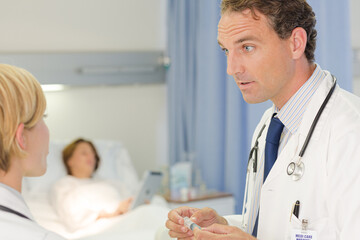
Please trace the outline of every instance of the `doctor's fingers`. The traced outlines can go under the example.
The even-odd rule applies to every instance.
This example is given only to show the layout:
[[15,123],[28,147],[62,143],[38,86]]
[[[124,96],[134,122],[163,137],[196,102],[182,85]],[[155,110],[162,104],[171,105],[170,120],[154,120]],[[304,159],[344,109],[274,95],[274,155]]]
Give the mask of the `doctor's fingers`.
[[227,221],[223,217],[219,216],[215,210],[210,208],[204,208],[199,211],[195,212],[191,217],[191,220],[203,227],[207,227],[215,223],[217,223],[227,225]]
[[212,240],[216,239],[217,240],[222,239],[226,239],[228,240],[229,238],[227,234],[217,234],[210,232],[202,230],[194,230],[194,239],[197,240]]
[[170,220],[167,220],[165,224],[166,228],[168,228],[170,230],[174,232],[182,233],[186,233],[188,232],[188,228],[185,226],[177,223]]
[[219,224],[214,224],[209,227],[201,229],[203,230],[194,229],[194,233],[195,239],[199,240],[204,239],[229,240],[233,239],[240,240],[256,240],[254,237],[244,232],[240,229],[234,226],[230,226]]
[[205,231],[218,234],[229,234],[234,233],[238,231],[239,231],[243,232],[240,229],[234,226],[231,226],[219,224],[214,224],[210,226],[202,229]]
[[178,233],[176,233],[171,231],[170,230],[168,234],[172,239],[175,238],[179,240],[191,240],[195,239],[193,234],[191,233],[190,237],[189,235],[185,235],[185,236]]
[[[193,232],[189,230],[185,227],[183,226],[179,226],[185,228],[180,230],[180,231],[169,228],[169,230],[168,235],[173,238],[182,239],[193,239]],[[168,227],[169,220],[166,224],[166,227]],[[185,231],[185,232],[183,231],[184,229]],[[170,224],[172,224],[171,222]]]
[[247,238],[235,238],[235,237],[228,234],[218,234],[206,231],[200,230],[196,230],[198,231],[194,231],[194,239],[197,240],[232,240],[240,240],[245,239],[247,240]]
[[183,217],[190,217],[196,212],[200,210],[196,208],[186,207],[180,207],[175,209],[174,209],[169,212],[168,215],[168,219],[172,221],[181,225],[185,224],[184,223]]

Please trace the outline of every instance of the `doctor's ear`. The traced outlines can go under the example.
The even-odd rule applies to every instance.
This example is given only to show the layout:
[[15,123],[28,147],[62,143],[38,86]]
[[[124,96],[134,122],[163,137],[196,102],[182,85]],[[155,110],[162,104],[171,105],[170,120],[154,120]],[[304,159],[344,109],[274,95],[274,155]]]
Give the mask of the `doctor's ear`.
[[293,30],[291,36],[290,36],[292,55],[293,53],[293,59],[298,59],[304,55],[307,42],[307,34],[306,32],[303,28],[299,27],[298,27]]
[[21,122],[17,128],[15,137],[16,141],[20,147],[21,149],[25,149],[26,143],[24,133],[25,127],[24,129],[24,124],[22,123]]

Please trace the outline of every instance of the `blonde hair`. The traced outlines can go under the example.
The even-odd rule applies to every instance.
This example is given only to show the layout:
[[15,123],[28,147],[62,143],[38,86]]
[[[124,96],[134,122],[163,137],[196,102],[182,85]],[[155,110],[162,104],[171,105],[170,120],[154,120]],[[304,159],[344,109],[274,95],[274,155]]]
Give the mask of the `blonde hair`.
[[42,118],[46,108],[46,100],[44,94],[40,85],[33,75],[24,69],[18,67],[5,64],[0,64],[0,168],[6,172],[7,172],[10,166],[10,156],[25,157],[26,153],[20,147],[15,139],[16,131],[19,125],[23,123],[25,129],[30,129]]

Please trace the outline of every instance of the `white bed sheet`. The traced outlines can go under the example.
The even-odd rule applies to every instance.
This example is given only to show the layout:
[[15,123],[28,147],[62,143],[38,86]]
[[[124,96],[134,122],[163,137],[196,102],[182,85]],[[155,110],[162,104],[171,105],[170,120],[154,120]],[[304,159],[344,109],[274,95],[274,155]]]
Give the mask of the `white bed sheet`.
[[56,213],[50,204],[47,194],[42,195],[32,196],[25,196],[25,200],[33,214],[36,221],[44,227],[61,235],[67,239],[72,240],[93,240],[91,239],[112,240],[118,239],[127,240],[138,239],[147,240],[154,240],[158,231],[162,229],[165,223],[169,209],[164,201],[162,197],[156,196],[151,204],[141,206],[125,214],[109,219],[101,219],[90,225],[74,232],[69,232],[58,218]]
[[[91,239],[106,240],[119,239],[126,240],[169,239],[165,233],[164,226],[169,209],[166,202],[162,197],[156,196],[152,204],[141,206],[123,215],[109,219],[101,219],[85,227],[74,232],[69,232],[65,226],[59,219],[53,207],[50,203],[50,190],[52,185],[59,179],[67,175],[61,159],[61,152],[65,145],[69,143],[69,140],[52,140],[50,144],[48,159],[48,167],[47,172],[44,176],[35,178],[25,178],[23,182],[23,195],[36,221],[44,227],[61,235],[70,240],[93,240]],[[139,183],[137,175],[127,150],[120,142],[108,140],[94,140],[95,145],[99,153],[102,160],[99,168],[96,174],[100,178],[125,184],[130,193],[135,194]],[[161,238],[156,238],[155,235],[162,228]]]

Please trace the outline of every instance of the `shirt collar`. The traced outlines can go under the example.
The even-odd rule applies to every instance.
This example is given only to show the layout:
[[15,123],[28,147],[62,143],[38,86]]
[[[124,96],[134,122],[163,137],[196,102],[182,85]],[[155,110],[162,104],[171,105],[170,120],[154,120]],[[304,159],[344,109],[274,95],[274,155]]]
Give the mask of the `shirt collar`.
[[318,88],[323,79],[325,79],[326,75],[325,73],[317,63],[316,68],[311,76],[303,85],[286,103],[280,110],[273,104],[273,112],[278,114],[276,115],[281,121],[284,125],[285,128],[293,134],[296,132],[302,120],[303,115],[310,100],[313,95]]

